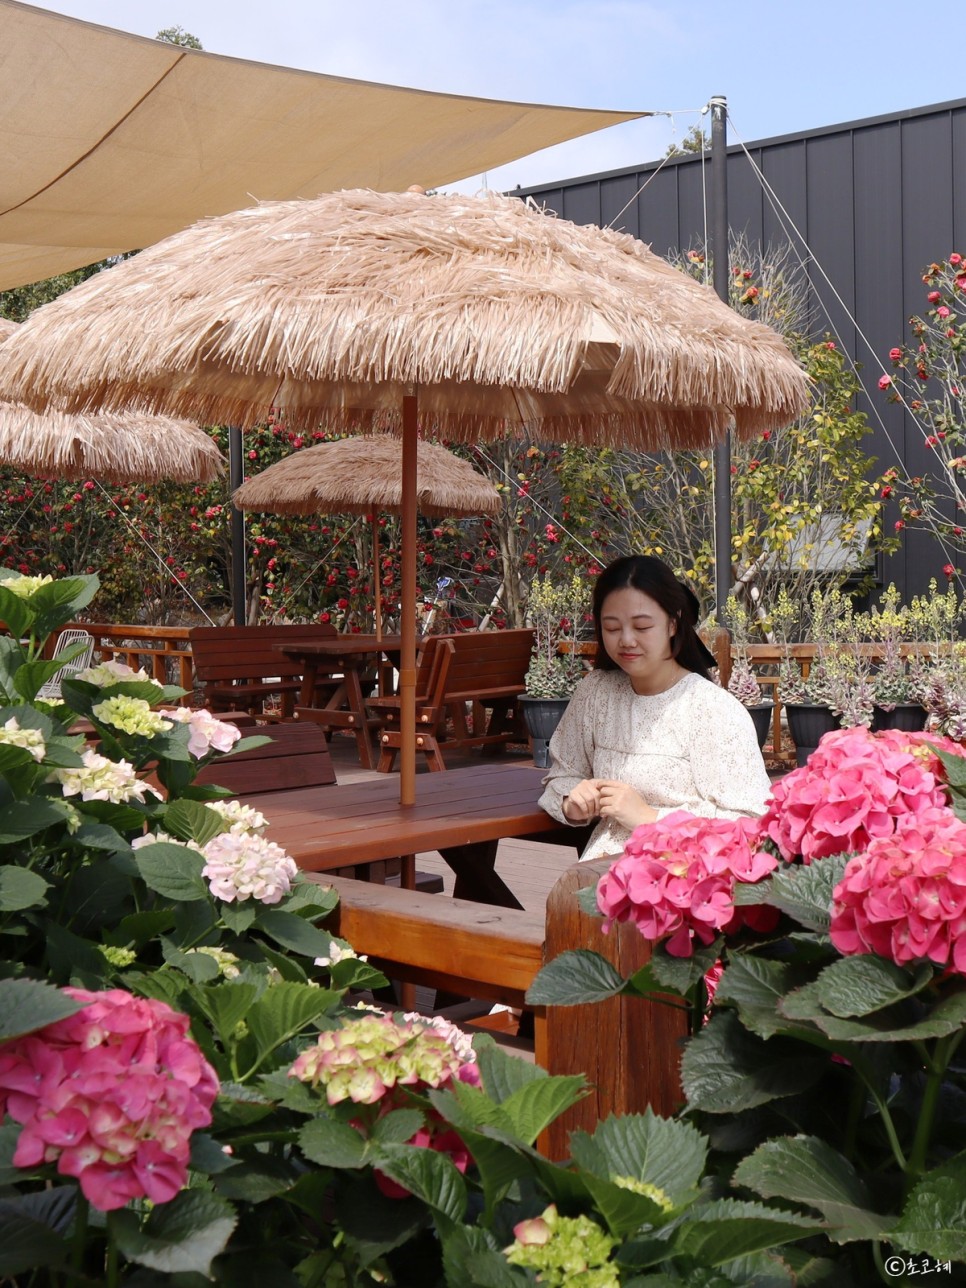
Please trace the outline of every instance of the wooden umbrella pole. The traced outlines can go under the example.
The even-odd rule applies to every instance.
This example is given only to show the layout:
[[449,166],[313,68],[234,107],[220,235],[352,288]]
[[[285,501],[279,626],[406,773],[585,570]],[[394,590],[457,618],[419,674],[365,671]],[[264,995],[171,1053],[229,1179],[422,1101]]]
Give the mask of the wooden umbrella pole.
[[372,533],[372,553],[375,601],[374,605],[375,619],[375,630],[377,642],[381,642],[383,637],[382,620],[381,585],[380,546],[376,511],[374,507],[370,512],[370,518]]
[[415,715],[417,564],[416,538],[417,534],[416,509],[417,483],[417,398],[414,392],[403,397],[402,498],[401,525],[402,565],[401,583],[400,718],[401,752],[400,775],[400,803],[407,806],[415,803],[416,722]]

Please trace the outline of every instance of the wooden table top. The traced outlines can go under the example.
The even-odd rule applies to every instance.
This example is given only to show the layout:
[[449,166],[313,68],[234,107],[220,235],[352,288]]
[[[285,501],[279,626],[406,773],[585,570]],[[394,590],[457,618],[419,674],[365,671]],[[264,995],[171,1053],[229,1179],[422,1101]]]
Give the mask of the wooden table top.
[[310,787],[245,796],[245,803],[261,811],[269,821],[268,838],[282,846],[305,871],[322,871],[421,852],[460,847],[510,837],[539,836],[573,842],[573,830],[551,818],[537,804],[544,771],[528,766],[484,761],[477,766],[416,775],[416,803],[408,808],[399,804],[399,779],[397,774],[343,786]]
[[286,655],[301,658],[355,656],[377,654],[381,652],[399,652],[401,648],[401,635],[386,635],[379,641],[374,634],[347,634],[320,638],[316,640],[293,641],[274,645],[276,649]]

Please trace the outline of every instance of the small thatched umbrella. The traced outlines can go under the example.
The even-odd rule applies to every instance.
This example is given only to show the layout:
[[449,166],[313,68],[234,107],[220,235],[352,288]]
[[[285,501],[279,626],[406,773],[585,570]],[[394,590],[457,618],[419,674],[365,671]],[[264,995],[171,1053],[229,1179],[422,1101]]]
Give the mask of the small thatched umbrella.
[[519,433],[563,441],[621,444],[651,450],[705,444],[732,426],[740,438],[792,421],[807,403],[807,379],[776,332],[738,316],[713,294],[626,235],[553,218],[514,198],[352,192],[249,208],[206,220],[95,276],[34,313],[0,361],[0,395],[83,408],[120,407],[144,398],[153,410],[243,426],[256,424],[272,406],[284,406],[290,425],[403,429],[403,605],[401,678],[403,743],[401,800],[414,800],[415,568],[416,430],[469,440]]
[[[288,514],[339,513],[367,514],[372,519],[376,636],[382,638],[381,586],[378,533],[375,517],[378,510],[402,513],[402,453],[400,440],[380,435],[323,443],[295,452],[255,475],[234,491],[232,500],[240,509]],[[417,445],[417,508],[427,516],[494,514],[500,507],[500,497],[496,488],[471,465],[438,445],[421,441]]]
[[[54,410],[39,413],[21,403],[0,402],[0,461],[29,475],[70,480],[100,477],[115,483],[152,482],[167,480],[184,483],[213,481],[223,475],[225,460],[210,436],[194,425],[166,416],[132,412],[89,415],[68,414]],[[19,324],[0,318],[0,344],[17,333]]]

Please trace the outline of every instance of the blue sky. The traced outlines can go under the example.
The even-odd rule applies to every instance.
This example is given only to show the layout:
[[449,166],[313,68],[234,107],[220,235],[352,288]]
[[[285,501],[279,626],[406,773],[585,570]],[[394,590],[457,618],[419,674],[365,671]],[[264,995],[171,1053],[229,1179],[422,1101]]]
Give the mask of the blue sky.
[[749,141],[966,97],[966,79],[956,54],[962,32],[963,0],[731,0],[403,0],[258,0],[60,0],[40,7],[152,38],[161,29],[178,24],[198,37],[207,51],[327,73],[441,91],[538,102],[671,112],[672,116],[627,124],[537,154],[450,188],[527,186],[657,159],[674,138],[683,138],[712,94],[728,98],[730,142]]

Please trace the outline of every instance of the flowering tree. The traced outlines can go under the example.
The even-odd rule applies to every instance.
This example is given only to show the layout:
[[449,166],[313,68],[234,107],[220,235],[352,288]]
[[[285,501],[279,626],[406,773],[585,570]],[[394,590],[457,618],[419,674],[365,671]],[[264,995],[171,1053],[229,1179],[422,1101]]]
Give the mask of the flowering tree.
[[[966,323],[963,304],[966,290],[966,259],[954,252],[943,262],[930,264],[923,273],[928,308],[910,319],[911,341],[892,348],[888,354],[895,375],[883,374],[878,383],[891,402],[901,402],[913,417],[936,464],[925,476],[910,476],[895,469],[887,481],[888,492],[899,500],[901,516],[896,527],[909,525],[924,526],[940,536],[947,548],[958,555],[966,546],[966,378],[963,355],[966,344]],[[958,573],[954,562],[948,562],[943,570],[949,578]]]

